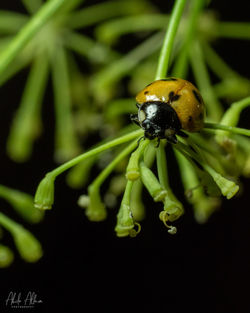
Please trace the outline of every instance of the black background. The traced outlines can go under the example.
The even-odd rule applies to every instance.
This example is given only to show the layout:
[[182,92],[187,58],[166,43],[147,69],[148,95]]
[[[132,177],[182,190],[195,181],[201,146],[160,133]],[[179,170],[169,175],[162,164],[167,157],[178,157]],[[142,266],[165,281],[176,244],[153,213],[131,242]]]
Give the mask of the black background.
[[[250,312],[249,298],[250,262],[250,245],[249,180],[241,179],[244,186],[243,192],[239,197],[229,201],[224,200],[221,210],[212,216],[206,225],[200,225],[195,222],[191,209],[187,206],[185,215],[178,223],[178,233],[174,236],[170,236],[158,218],[158,211],[153,202],[148,201],[147,216],[142,225],[142,230],[139,237],[118,239],[113,230],[116,220],[115,212],[110,213],[107,221],[100,223],[92,223],[87,220],[83,211],[77,207],[76,202],[81,191],[72,190],[66,185],[63,174],[56,182],[55,206],[49,211],[41,224],[31,227],[25,224],[41,241],[44,251],[44,256],[37,264],[28,264],[19,259],[17,252],[14,264],[7,269],[0,271],[0,312],[5,312],[6,308],[4,302],[10,291],[22,292],[35,291],[43,303],[30,311],[51,312],[55,310],[63,312],[125,312],[166,312],[170,313],[181,312]],[[42,137],[36,142],[32,160],[24,164],[17,164],[8,159],[4,150],[6,138],[8,133],[13,112],[17,108],[27,72],[23,71],[0,89],[0,124],[1,130],[0,137],[1,183],[34,194],[37,184],[46,172],[54,167],[53,159],[53,132],[54,114],[51,105],[53,96],[49,87],[44,104],[44,120],[47,125]],[[249,41],[222,40],[215,45],[217,51],[238,71],[249,78],[249,60],[250,46]],[[249,21],[249,12],[246,2],[212,1],[210,7],[217,10],[222,20]],[[23,11],[19,1],[2,1],[1,9],[13,9]],[[1,210],[20,221],[5,202],[1,200]],[[166,1],[165,7],[160,1],[154,1],[165,13],[172,5],[172,1]],[[241,120],[241,126],[249,127],[249,109]],[[5,240],[15,249],[11,237],[5,234]]]

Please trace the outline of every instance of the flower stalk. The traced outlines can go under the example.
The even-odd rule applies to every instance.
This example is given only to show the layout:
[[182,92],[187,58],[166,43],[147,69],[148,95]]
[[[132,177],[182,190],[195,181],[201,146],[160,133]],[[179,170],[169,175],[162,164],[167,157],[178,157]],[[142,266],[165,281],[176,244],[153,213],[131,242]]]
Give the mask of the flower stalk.
[[140,176],[140,170],[139,165],[140,159],[149,143],[149,139],[140,140],[138,147],[131,155],[127,166],[126,173],[126,178],[133,181],[138,179]]
[[167,191],[162,186],[152,171],[147,167],[143,161],[141,161],[140,164],[140,176],[143,183],[146,188],[156,203],[157,202],[164,200],[167,194]]
[[[134,220],[132,212],[130,205],[131,191],[132,191],[133,183],[132,181],[127,181],[127,183],[123,197],[119,211],[117,215],[117,223],[115,228],[116,234],[119,237],[127,237],[125,236],[135,237],[140,231],[140,226],[138,223],[134,222]],[[138,228],[136,232],[135,228],[136,224]]]

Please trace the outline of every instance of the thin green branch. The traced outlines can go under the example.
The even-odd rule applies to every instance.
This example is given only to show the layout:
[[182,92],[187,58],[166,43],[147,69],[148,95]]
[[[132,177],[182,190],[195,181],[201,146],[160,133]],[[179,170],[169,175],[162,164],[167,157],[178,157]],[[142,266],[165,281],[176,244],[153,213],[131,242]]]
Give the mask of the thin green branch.
[[40,7],[41,7],[43,3],[42,0],[21,0],[27,11],[31,14],[33,14],[38,11]]
[[64,4],[65,0],[52,0],[45,3],[42,7],[30,20],[19,32],[13,39],[9,45],[4,49],[0,55],[0,75],[15,58],[18,54],[29,41],[55,13],[60,7]]
[[13,60],[13,62],[6,68],[4,72],[1,73],[0,78],[0,86],[4,85],[6,82],[14,76],[20,71],[28,65],[32,60],[32,55],[27,53],[23,53]]
[[127,54],[127,55],[115,61],[110,65],[107,66],[102,70],[98,72],[93,80],[93,84],[92,86],[93,90],[98,90],[100,91],[96,94],[97,100],[103,102],[107,100],[108,96],[106,95],[111,85],[116,83],[124,76],[128,73],[141,61],[147,57],[153,54],[159,48],[161,43],[162,33],[157,33],[153,35]]
[[250,23],[246,22],[219,22],[217,28],[217,35],[221,37],[228,38],[233,39],[231,38],[238,39],[245,39],[249,40],[250,38]]
[[126,34],[131,33],[146,31],[150,31],[161,30],[168,22],[170,16],[162,14],[157,14],[146,14],[133,16],[129,16],[113,19],[102,24],[96,28],[95,33],[97,34],[97,38],[101,41],[110,44],[114,42],[120,37]]
[[230,67],[217,53],[206,41],[202,41],[202,46],[204,51],[204,55],[208,64],[211,69],[219,78],[224,79],[234,78],[237,77],[238,79],[239,74]]
[[118,57],[119,55],[117,52],[113,51],[107,46],[97,42],[90,38],[82,34],[77,33],[73,31],[67,31],[64,36],[63,38],[64,42],[64,45],[68,48],[86,57],[92,61],[99,62],[104,62],[104,61],[108,62],[112,61]]
[[67,26],[74,29],[82,28],[88,26],[98,23],[102,22],[102,21],[119,15],[123,15],[143,12],[147,6],[146,6],[144,2],[131,0],[124,1],[108,1],[98,4],[93,5],[86,8],[86,7],[82,9],[72,13],[69,17],[67,22]]
[[78,141],[75,131],[74,127],[72,114],[71,109],[71,99],[69,87],[70,83],[68,68],[68,64],[66,54],[64,48],[58,45],[57,50],[54,57],[52,61],[52,76],[54,89],[54,93],[56,113],[55,145],[55,158],[59,161],[63,161],[67,160],[71,157],[76,155],[81,150]]
[[18,162],[22,162],[28,159],[31,154],[33,142],[41,132],[41,125],[40,110],[43,96],[45,89],[48,76],[48,70],[49,66],[46,54],[39,54],[35,59],[25,86],[20,105],[14,117],[7,143],[7,152],[12,159]]
[[214,121],[219,121],[223,113],[223,109],[214,92],[211,84],[210,77],[204,58],[200,43],[197,40],[193,42],[193,46],[192,51],[189,51],[189,55],[192,67],[197,84],[204,98],[205,102],[207,106],[208,116],[210,118]]
[[196,32],[198,19],[200,15],[200,13],[204,5],[204,0],[195,0],[191,2],[191,5],[189,9],[189,14],[187,18],[188,21],[185,32],[183,42],[180,53],[174,66],[172,75],[176,77],[180,77],[184,78],[186,75],[188,68],[188,51],[189,51],[192,40],[195,35]]
[[122,152],[117,155],[109,164],[96,178],[89,186],[90,187],[92,187],[99,188],[104,181],[111,173],[114,169],[121,161],[123,159],[136,148],[137,144],[137,140],[136,140],[133,142],[124,149],[123,148]]
[[28,16],[17,12],[10,11],[0,10],[0,33],[3,34],[14,34],[22,27],[26,24],[28,20]]
[[220,130],[228,131],[233,133],[248,136],[250,136],[250,130],[242,128],[229,126],[220,124],[212,123],[205,123],[204,128],[206,130],[211,130],[215,131]]
[[82,154],[63,164],[49,173],[54,178],[62,173],[68,169],[81,162],[88,158],[98,154],[106,150],[111,148],[129,141],[139,137],[143,135],[143,130],[141,129],[136,131],[135,131],[125,135],[106,143],[87,152]]
[[169,62],[171,54],[174,41],[179,24],[184,7],[186,3],[186,0],[176,0],[173,9],[167,29],[166,33],[161,50],[159,58],[157,70],[155,80],[160,79],[166,77],[168,69]]
[[168,174],[166,158],[165,147],[164,143],[161,141],[159,146],[156,150],[157,169],[158,173],[159,180],[161,185],[167,190],[169,189],[169,185]]

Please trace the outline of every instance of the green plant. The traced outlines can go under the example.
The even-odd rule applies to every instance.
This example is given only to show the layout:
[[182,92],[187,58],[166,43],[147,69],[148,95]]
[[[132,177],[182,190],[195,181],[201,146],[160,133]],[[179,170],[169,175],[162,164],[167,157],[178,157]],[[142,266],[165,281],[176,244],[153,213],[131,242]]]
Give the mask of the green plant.
[[[115,230],[118,237],[135,236],[141,229],[139,222],[145,217],[145,205],[142,198],[143,187],[147,190],[153,201],[163,203],[159,217],[172,235],[178,230],[172,224],[184,213],[185,203],[177,198],[172,187],[172,178],[168,174],[168,155],[170,148],[174,151],[187,201],[192,205],[198,222],[205,222],[220,204],[222,195],[229,199],[238,193],[240,175],[250,176],[249,138],[250,130],[237,127],[241,112],[250,105],[249,79],[240,75],[226,63],[213,47],[213,41],[223,37],[249,40],[249,23],[222,22],[206,8],[206,0],[176,0],[171,14],[159,13],[152,2],[144,0],[132,1],[108,1],[85,8],[83,0],[53,0],[45,2],[38,0],[21,0],[31,16],[12,12],[0,11],[0,82],[2,86],[18,72],[30,66],[29,73],[20,103],[14,117],[7,142],[7,154],[16,162],[25,162],[32,157],[32,147],[46,123],[41,116],[43,98],[51,73],[55,110],[54,158],[57,163],[65,162],[47,174],[39,185],[35,197],[35,209],[32,204],[34,198],[24,193],[0,185],[0,195],[27,221],[32,223],[41,221],[45,209],[50,209],[54,201],[54,183],[57,176],[70,169],[66,178],[69,185],[74,188],[87,186],[87,193],[79,197],[78,204],[85,208],[86,216],[92,221],[103,221],[107,215],[106,207],[117,198],[122,197]],[[125,89],[132,96],[153,80],[171,76],[186,78],[192,73],[206,103],[207,115],[204,129],[199,133],[189,134],[186,139],[179,137],[177,145],[171,145],[163,139],[157,149],[155,141],[141,140],[144,132],[133,125],[127,126],[127,115],[137,111],[133,98],[124,97]],[[1,212],[0,225],[11,233],[22,258],[30,262],[38,260],[42,254],[41,246],[31,233]],[[120,51],[117,44],[123,36],[137,37],[136,44],[126,52]],[[0,245],[0,266],[7,266],[13,259],[13,252],[4,245]],[[79,155],[86,147],[85,140],[94,133],[101,139],[93,148]],[[104,168],[93,181],[89,182],[90,169],[100,162],[104,162]],[[77,63],[80,56],[88,64],[83,68]],[[213,85],[210,71],[216,75],[217,81]],[[101,190],[104,184],[108,187],[104,197]],[[92,30],[92,35],[86,35],[84,29]],[[156,163],[157,173],[151,170]],[[225,110],[221,101],[229,105]]]
[[[250,136],[249,130],[236,127],[241,111],[250,104],[250,97],[234,103],[225,113],[212,86],[204,59],[203,50],[204,40],[197,31],[197,21],[201,16],[204,4],[203,0],[193,0],[189,6],[189,14],[184,18],[187,25],[182,46],[176,53],[176,60],[172,68],[173,75],[183,77],[187,74],[187,65],[191,64],[198,85],[204,97],[207,107],[207,122],[200,134],[189,134],[188,139],[178,138],[178,143],[173,146],[179,164],[184,185],[188,195],[188,200],[193,204],[197,220],[203,223],[219,204],[218,198],[221,193],[230,200],[238,191],[237,179],[241,173],[246,174],[240,165],[234,169],[234,174],[230,171],[235,161],[244,154],[243,162],[247,163],[249,158],[248,149],[240,146],[238,141],[239,135]],[[182,203],[176,198],[170,186],[168,177],[165,150],[166,140],[161,140],[159,147],[155,148],[156,143],[147,139],[140,141],[138,148],[133,152],[129,160],[126,172],[127,181],[120,209],[117,216],[117,224],[115,229],[118,236],[133,236],[137,233],[134,228],[138,224],[133,217],[133,207],[142,207],[141,203],[135,203],[141,198],[132,196],[136,193],[141,193],[141,188],[133,189],[135,182],[138,181],[145,186],[154,201],[163,201],[163,211],[159,213],[160,218],[169,229],[172,234],[176,232],[176,227],[168,224],[179,218],[184,212]],[[54,200],[53,196],[54,180],[61,173],[82,161],[99,153],[130,140],[139,138],[143,135],[141,129],[125,135],[89,151],[65,163],[47,174],[38,187],[35,199],[35,206],[41,209],[51,208]],[[79,202],[82,206],[86,206],[86,214],[90,220],[99,221],[106,218],[105,204],[101,201],[100,186],[116,167],[117,163],[127,156],[135,147],[135,141],[115,157],[104,171],[91,184],[88,189],[89,197],[83,196]],[[166,77],[169,66],[170,58],[182,14],[186,1],[177,0],[173,9],[163,43],[156,72],[155,79],[160,79]],[[156,157],[157,164],[158,178],[150,169]],[[225,67],[230,71],[225,63],[214,55],[221,67]],[[241,79],[234,74],[234,79]],[[114,66],[111,65],[111,74]],[[105,82],[109,81],[109,75]]]

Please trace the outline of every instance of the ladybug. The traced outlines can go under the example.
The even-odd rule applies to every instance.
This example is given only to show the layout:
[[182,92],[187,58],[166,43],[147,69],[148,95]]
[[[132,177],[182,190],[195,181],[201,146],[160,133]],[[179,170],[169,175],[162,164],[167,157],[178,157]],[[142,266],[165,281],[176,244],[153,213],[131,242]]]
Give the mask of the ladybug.
[[157,80],[148,85],[136,95],[136,105],[138,109],[138,114],[131,114],[131,120],[141,127],[144,131],[144,137],[150,139],[166,139],[172,143],[177,143],[176,134],[184,137],[188,137],[182,130],[190,132],[198,132],[203,128],[204,124],[205,109],[204,102],[200,93],[194,85],[188,81],[178,78],[171,77],[169,78]]

